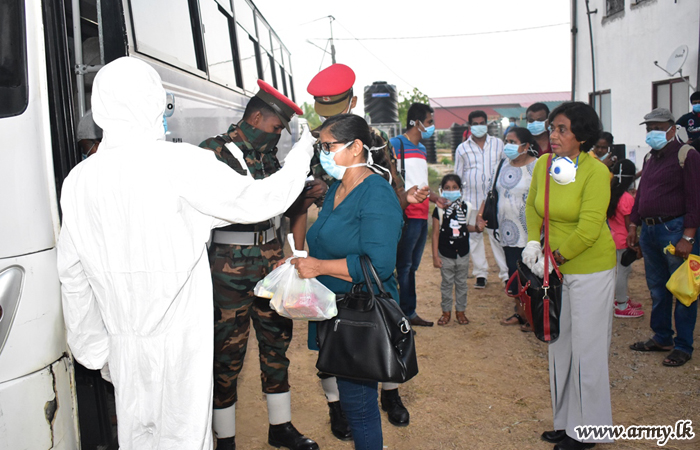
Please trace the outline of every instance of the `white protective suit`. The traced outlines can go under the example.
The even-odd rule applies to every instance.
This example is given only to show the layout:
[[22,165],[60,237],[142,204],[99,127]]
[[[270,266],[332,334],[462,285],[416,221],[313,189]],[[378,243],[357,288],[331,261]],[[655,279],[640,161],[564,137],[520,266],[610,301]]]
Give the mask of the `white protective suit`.
[[206,244],[212,228],[228,224],[260,222],[285,211],[301,192],[309,166],[313,140],[308,132],[290,152],[281,171],[261,181],[240,175],[216,159],[214,153],[188,144],[165,143],[162,118],[166,95],[157,72],[145,62],[125,56],[105,66],[96,76],[92,99],[94,120],[105,132],[99,152],[74,168],[65,181],[61,198],[63,225],[58,244],[58,266],[68,343],[76,359],[90,369],[99,369],[108,364],[115,390],[120,449],[212,449],[211,421],[213,378],[213,293]]

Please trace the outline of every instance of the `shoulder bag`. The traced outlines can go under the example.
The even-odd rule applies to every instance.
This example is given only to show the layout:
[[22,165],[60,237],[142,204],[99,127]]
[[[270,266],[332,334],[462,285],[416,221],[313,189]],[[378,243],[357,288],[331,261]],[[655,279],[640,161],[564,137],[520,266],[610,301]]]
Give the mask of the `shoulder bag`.
[[493,230],[497,230],[499,226],[498,221],[498,193],[496,189],[496,184],[503,164],[506,159],[501,159],[498,165],[497,170],[490,189],[484,202],[484,206],[482,214],[482,218],[487,222],[486,227]]
[[[514,282],[518,281],[518,289],[515,295],[507,294],[513,297],[517,297],[526,314],[528,320],[532,327],[536,337],[541,341],[549,343],[556,341],[559,335],[559,319],[561,310],[562,286],[562,275],[554,259],[549,243],[549,189],[550,179],[549,170],[553,156],[550,153],[546,172],[545,193],[545,213],[543,226],[544,230],[544,279],[540,278],[533,274],[531,270],[521,259],[517,263],[517,272],[513,274],[506,287],[506,292],[510,292],[510,285]],[[554,270],[549,274],[549,264],[553,265]]]
[[[363,255],[360,260],[365,281],[354,285],[349,293],[338,297],[337,307],[339,312],[335,318],[318,323],[317,341],[320,350],[316,366],[319,371],[340,377],[361,380],[402,383],[414,377],[418,372],[418,368],[413,333],[409,321],[399,306],[386,291],[368,257]],[[375,294],[372,281],[377,285],[379,293]]]

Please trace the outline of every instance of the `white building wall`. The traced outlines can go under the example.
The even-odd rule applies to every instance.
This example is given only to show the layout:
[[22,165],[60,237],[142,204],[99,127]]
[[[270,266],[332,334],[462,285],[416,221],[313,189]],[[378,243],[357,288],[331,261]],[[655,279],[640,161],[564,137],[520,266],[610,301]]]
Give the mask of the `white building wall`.
[[[652,109],[652,82],[678,78],[679,74],[671,77],[653,64],[655,60],[664,68],[673,50],[683,43],[689,47],[688,58],[682,69],[683,77],[688,76],[690,84],[697,89],[698,85],[698,57],[700,34],[700,0],[624,0],[624,11],[606,18],[606,0],[589,0],[589,9],[599,11],[591,15],[596,77],[596,91],[611,90],[611,131],[617,144],[626,144],[628,156],[640,168],[649,148],[645,143],[645,128],[639,125],[644,115]],[[572,6],[577,8],[576,28],[577,27],[575,67],[575,100],[588,102],[592,86],[590,39],[585,0],[572,0]]]

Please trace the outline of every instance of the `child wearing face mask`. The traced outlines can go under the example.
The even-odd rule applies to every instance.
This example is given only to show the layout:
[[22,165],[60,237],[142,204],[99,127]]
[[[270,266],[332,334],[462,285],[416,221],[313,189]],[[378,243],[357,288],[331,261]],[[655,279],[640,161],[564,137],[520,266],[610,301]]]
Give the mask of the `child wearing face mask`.
[[641,256],[636,249],[628,248],[626,241],[631,212],[634,204],[634,197],[627,191],[633,186],[635,177],[635,165],[628,158],[618,162],[612,167],[611,198],[607,213],[608,222],[616,247],[617,257],[614,317],[621,318],[640,318],[645,314],[641,309],[642,305],[631,300],[628,295],[628,280],[631,269],[631,263]]
[[448,206],[444,209],[436,207],[433,212],[432,229],[432,240],[433,264],[435,268],[440,268],[442,280],[441,287],[441,301],[442,315],[438,321],[438,325],[445,325],[450,322],[453,299],[453,287],[455,292],[455,301],[456,319],[460,325],[467,325],[469,321],[465,314],[467,303],[467,280],[469,256],[469,232],[481,233],[484,229],[485,223],[479,216],[474,226],[468,224],[469,211],[473,208],[469,203],[462,200],[462,194],[461,190],[462,182],[459,176],[455,174],[448,174],[441,180],[440,195],[449,202]]

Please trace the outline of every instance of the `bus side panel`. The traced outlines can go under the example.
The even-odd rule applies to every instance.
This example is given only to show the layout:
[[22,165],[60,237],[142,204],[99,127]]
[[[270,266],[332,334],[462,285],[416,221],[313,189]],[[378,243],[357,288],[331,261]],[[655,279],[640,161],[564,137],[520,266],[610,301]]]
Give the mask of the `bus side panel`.
[[74,450],[79,448],[78,437],[74,419],[76,415],[74,399],[73,369],[69,355],[65,355],[56,362],[42,370],[14,380],[0,384],[0,448],[16,450],[50,449],[63,450]]
[[[44,43],[41,33],[29,31],[27,35],[28,88],[29,96],[28,106],[24,113],[18,116],[0,119],[0,193],[0,209],[2,216],[0,223],[0,258],[26,254],[53,247],[55,242],[52,211],[55,211],[55,204],[51,199],[55,192],[55,187],[49,185],[49,180],[53,180],[50,152],[50,125],[48,119],[46,68],[44,61]],[[42,30],[40,2],[26,2],[26,30]]]
[[2,320],[10,320],[11,324],[5,345],[0,352],[0,383],[17,378],[42,369],[59,359],[66,350],[66,339],[62,311],[60,289],[56,264],[56,249],[50,250],[14,258],[0,260],[0,271],[11,266],[20,266],[24,272],[24,278],[18,304],[16,311],[5,311],[6,316]]

